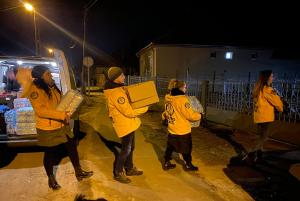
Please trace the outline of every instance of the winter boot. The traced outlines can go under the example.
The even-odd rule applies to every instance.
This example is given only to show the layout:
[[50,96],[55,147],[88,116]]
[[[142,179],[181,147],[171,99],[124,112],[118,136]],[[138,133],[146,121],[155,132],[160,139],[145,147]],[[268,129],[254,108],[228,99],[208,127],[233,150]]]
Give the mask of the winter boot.
[[78,168],[75,172],[76,177],[78,181],[81,181],[82,179],[91,177],[93,175],[93,171],[85,171],[80,168]]
[[186,163],[184,166],[184,170],[187,171],[198,171],[198,167],[195,166],[191,163]]
[[114,178],[115,180],[120,182],[121,183],[129,183],[132,181],[130,179],[126,177],[124,172],[119,172],[121,173],[114,173]]
[[163,165],[163,170],[165,170],[174,169],[176,166],[176,164],[172,164],[169,159],[167,162],[166,160],[164,164]]
[[48,175],[48,185],[51,189],[56,190],[60,189],[61,187],[57,182],[54,175],[50,175],[49,177]]
[[133,167],[133,168],[129,170],[125,169],[126,171],[126,175],[129,176],[138,176],[143,174],[143,171],[138,170],[136,167]]

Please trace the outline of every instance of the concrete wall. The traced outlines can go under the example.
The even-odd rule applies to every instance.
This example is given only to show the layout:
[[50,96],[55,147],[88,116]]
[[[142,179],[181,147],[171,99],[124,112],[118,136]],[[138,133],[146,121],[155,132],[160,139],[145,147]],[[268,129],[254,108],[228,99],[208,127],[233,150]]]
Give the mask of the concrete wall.
[[[248,115],[244,115],[240,113],[229,111],[227,111],[211,107],[207,107],[207,119],[214,122],[223,124],[231,127],[249,132],[257,132],[257,125],[253,123],[253,121],[252,116]],[[272,126],[271,130],[272,136],[273,138],[294,144],[300,145],[300,124],[298,123],[290,123],[279,121],[275,121]]]

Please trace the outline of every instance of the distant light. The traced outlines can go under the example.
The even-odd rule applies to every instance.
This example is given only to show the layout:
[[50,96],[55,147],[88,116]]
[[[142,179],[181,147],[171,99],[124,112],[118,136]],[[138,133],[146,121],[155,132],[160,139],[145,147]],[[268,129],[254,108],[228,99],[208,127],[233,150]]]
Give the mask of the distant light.
[[51,62],[51,64],[53,67],[57,67],[57,63],[55,62]]
[[29,11],[33,11],[34,9],[32,5],[28,3],[24,3],[24,5],[25,9]]
[[53,53],[53,49],[49,48],[48,51],[51,55]]
[[233,52],[226,52],[225,57],[227,60],[231,60],[233,57]]
[[22,65],[23,63],[23,61],[19,60],[17,62],[18,65]]

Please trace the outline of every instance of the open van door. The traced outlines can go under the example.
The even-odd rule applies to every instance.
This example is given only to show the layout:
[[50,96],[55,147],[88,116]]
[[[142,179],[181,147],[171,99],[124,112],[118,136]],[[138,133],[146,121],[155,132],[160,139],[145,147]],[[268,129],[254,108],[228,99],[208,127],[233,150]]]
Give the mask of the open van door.
[[[53,57],[26,57],[0,56],[0,82],[4,82],[3,80],[7,79],[7,73],[12,69],[18,69],[19,67],[26,68],[32,68],[37,65],[46,65],[50,70],[54,80],[56,84],[61,90],[64,95],[68,90],[72,89],[71,79],[72,80],[74,79],[74,75],[72,71],[68,65],[66,58],[62,50],[54,49],[53,52]],[[37,141],[36,134],[32,134],[28,133],[22,135],[15,132],[8,133],[2,131],[0,134],[0,145],[13,146],[30,146],[35,145]],[[7,81],[5,83],[0,83],[0,104],[9,110],[13,110],[14,104],[13,105],[14,100],[18,98],[19,88],[14,88],[10,90],[5,89]],[[4,129],[6,127],[4,119],[1,124]],[[71,122],[71,126],[73,127],[74,123]],[[6,111],[2,113],[4,117]],[[2,78],[5,77],[5,79]]]

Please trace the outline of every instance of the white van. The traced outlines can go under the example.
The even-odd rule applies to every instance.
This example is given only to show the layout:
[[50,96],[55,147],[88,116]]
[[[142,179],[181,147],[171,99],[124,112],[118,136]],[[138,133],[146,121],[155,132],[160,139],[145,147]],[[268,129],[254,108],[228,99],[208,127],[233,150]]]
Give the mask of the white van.
[[[10,132],[7,132],[7,125],[5,117],[5,113],[13,109],[14,109],[14,100],[18,98],[20,87],[18,83],[15,78],[16,72],[19,67],[26,68],[32,68],[36,65],[46,65],[50,70],[52,74],[56,84],[61,90],[64,95],[68,90],[76,88],[75,83],[75,78],[72,69],[68,65],[64,53],[60,50],[54,49],[53,53],[53,57],[46,58],[44,57],[20,57],[4,56],[0,56],[0,161],[4,154],[8,154],[6,147],[14,147],[35,146],[37,141],[36,133],[25,133],[19,134],[10,130]],[[79,125],[79,121],[74,123],[78,124]],[[79,129],[78,125],[75,129]]]

